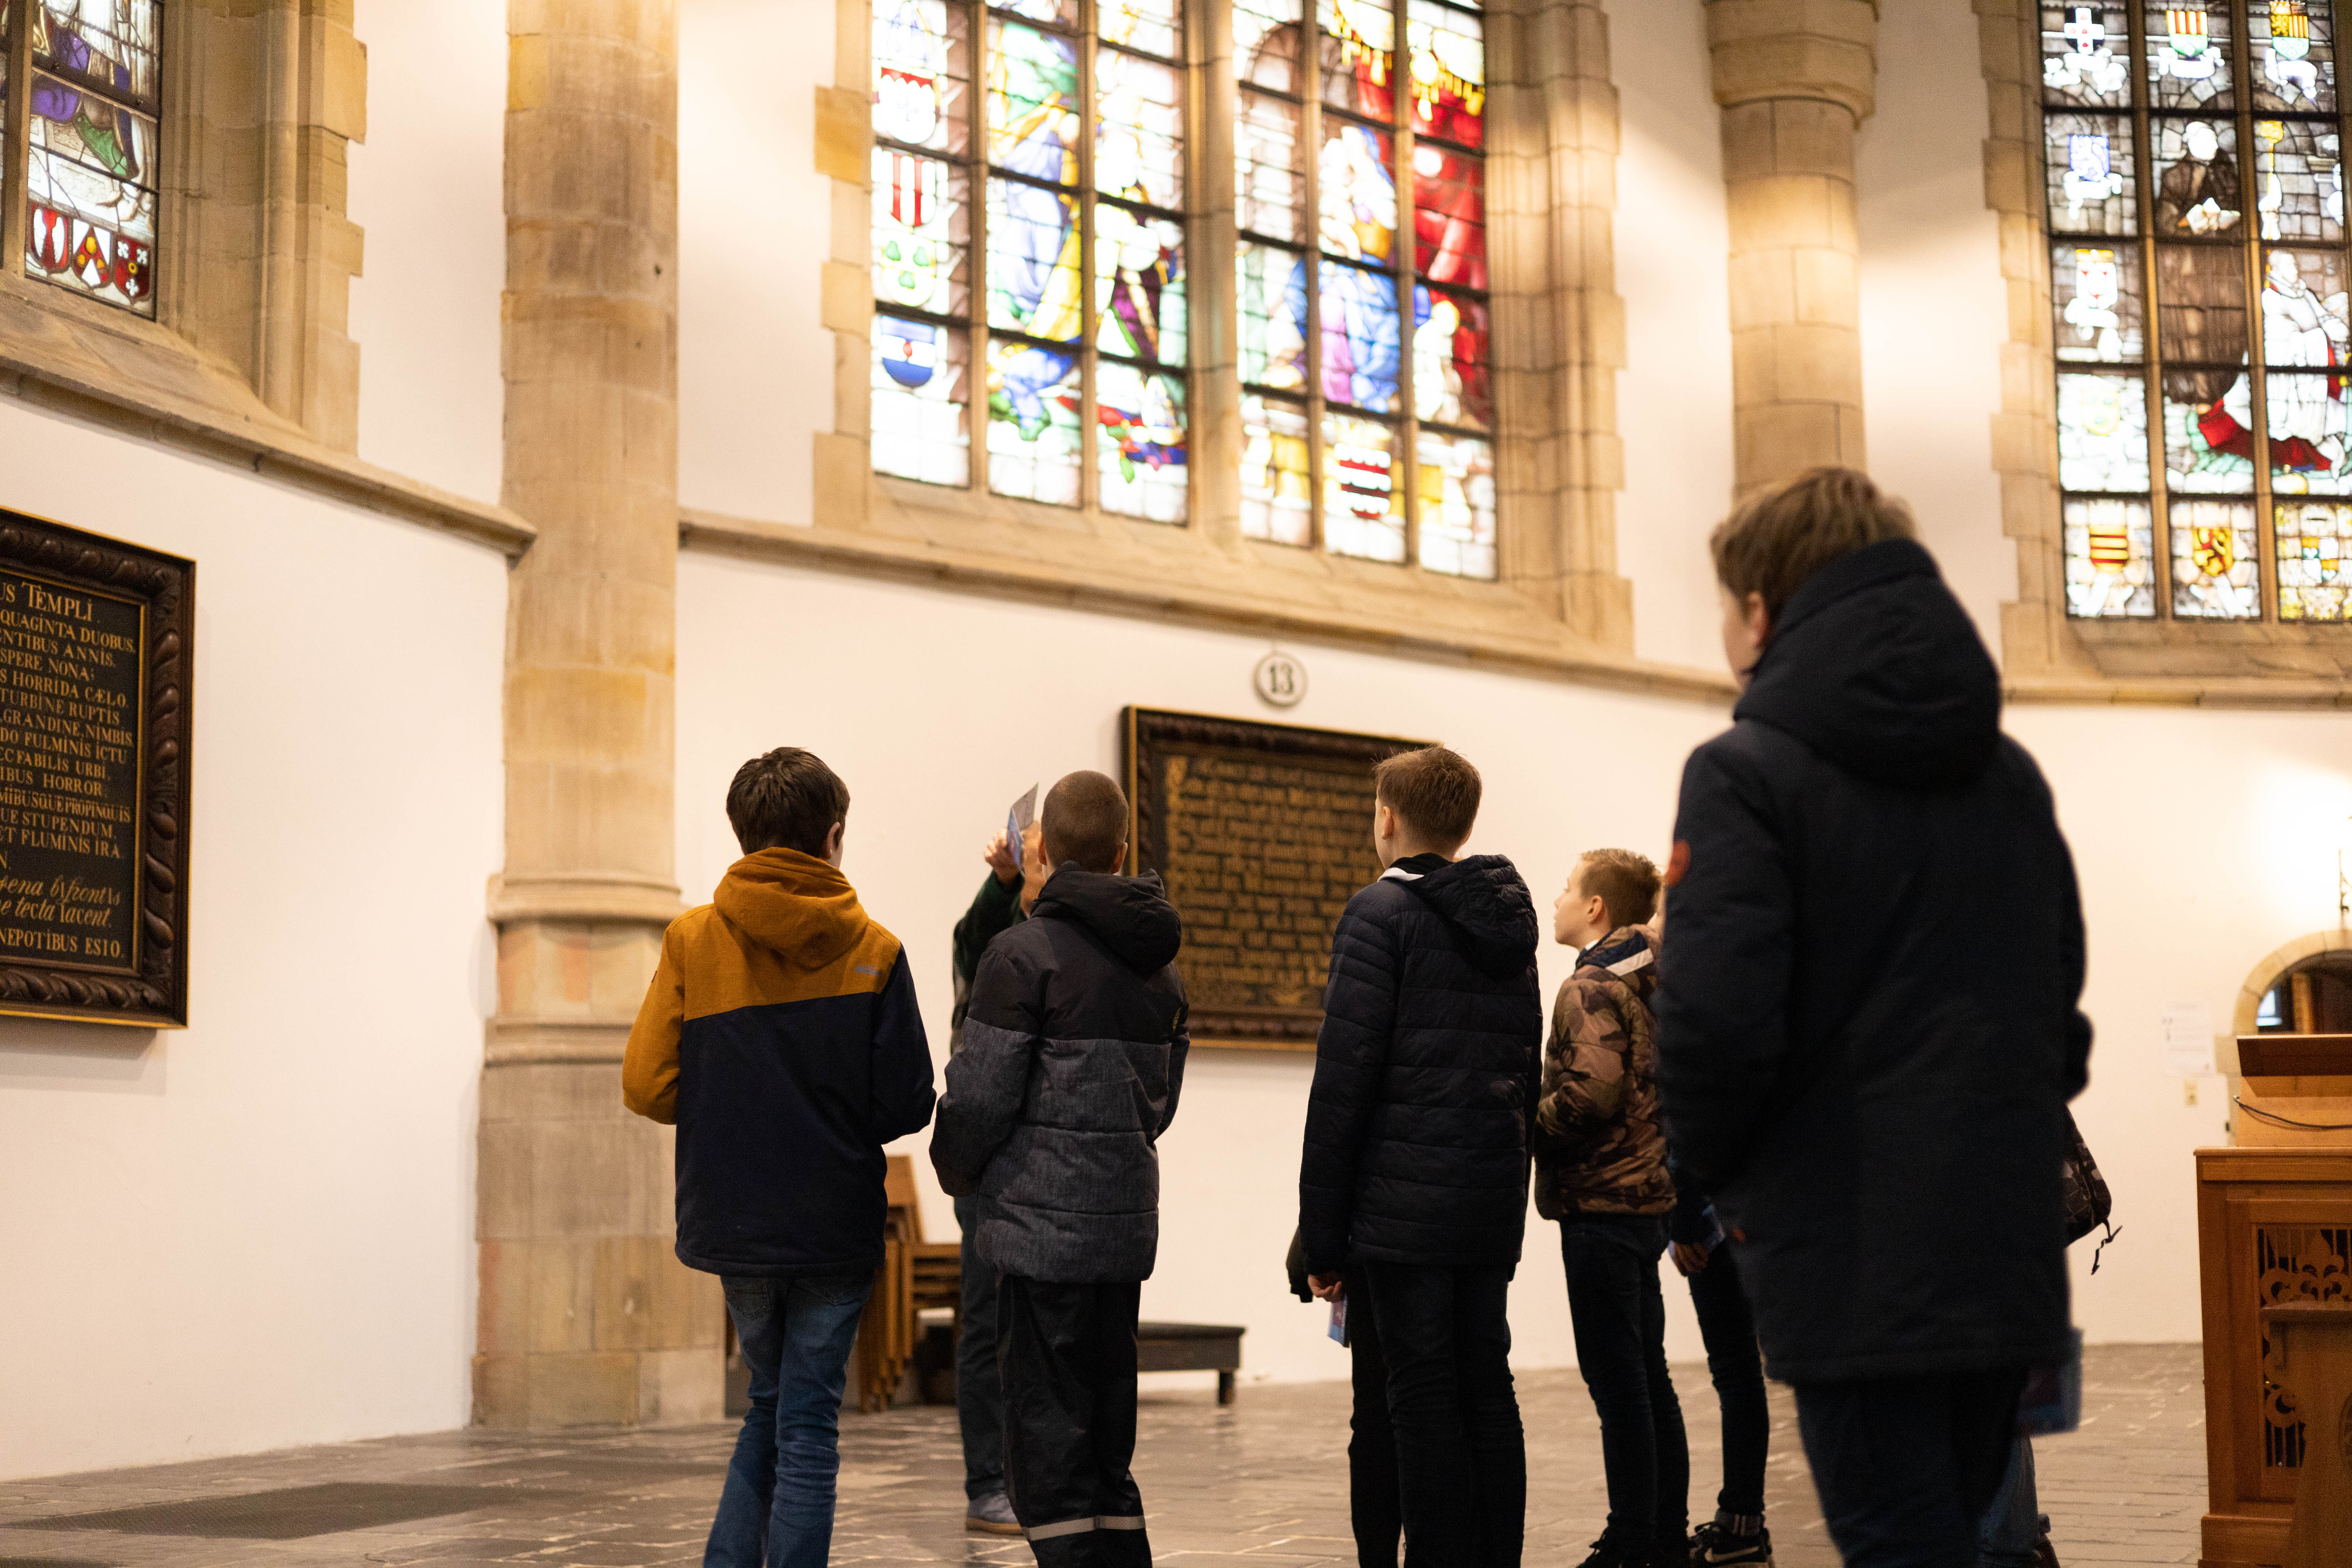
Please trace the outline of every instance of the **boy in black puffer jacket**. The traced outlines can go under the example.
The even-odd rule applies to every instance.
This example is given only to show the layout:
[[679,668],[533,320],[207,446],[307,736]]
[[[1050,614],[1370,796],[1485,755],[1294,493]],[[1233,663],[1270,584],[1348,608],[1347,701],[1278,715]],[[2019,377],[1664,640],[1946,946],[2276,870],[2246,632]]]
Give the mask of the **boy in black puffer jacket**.
[[1315,1293],[1337,1298],[1343,1276],[1359,1286],[1349,1316],[1370,1312],[1386,1352],[1389,1396],[1411,1568],[1474,1563],[1507,1568],[1521,1560],[1526,1498],[1525,1443],[1507,1360],[1507,1292],[1519,1256],[1528,1187],[1528,1134],[1538,1078],[1542,1015],[1536,965],[1538,919],[1524,880],[1503,857],[1455,858],[1474,826],[1481,791],[1477,772],[1455,752],[1435,746],[1390,758],[1375,770],[1374,843],[1387,872],[1351,899],[1336,930],[1299,1181],[1302,1238]]
[[1171,963],[1181,945],[1181,923],[1155,873],[1123,878],[1129,805],[1111,779],[1091,772],[1068,774],[1049,792],[1042,813],[1043,847],[1055,869],[1024,921],[990,943],[973,978],[961,1050],[950,1059],[930,1153],[943,1189],[952,1196],[977,1195],[977,1252],[999,1274],[998,1359],[1003,1386],[1005,1473],[1012,1507],[1041,1564],[1148,1566],[1151,1560],[1139,1494],[1129,1472],[1136,1435],[1139,1284],[1153,1271],[1158,1231],[1157,1140],[1174,1118],[1189,1042],[1184,992]]

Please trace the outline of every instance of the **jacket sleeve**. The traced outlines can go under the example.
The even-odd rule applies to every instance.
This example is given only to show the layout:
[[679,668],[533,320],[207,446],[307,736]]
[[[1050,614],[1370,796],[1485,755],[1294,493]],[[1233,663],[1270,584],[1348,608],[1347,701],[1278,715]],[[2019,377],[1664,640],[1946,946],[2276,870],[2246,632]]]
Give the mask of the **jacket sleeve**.
[[1603,983],[1571,976],[1563,983],[1556,1002],[1538,1097],[1537,1119],[1539,1133],[1548,1141],[1573,1140],[1620,1121],[1626,1103],[1632,1042],[1621,1002]]
[[1360,1162],[1374,1112],[1380,1101],[1394,1026],[1400,974],[1391,931],[1352,905],[1335,931],[1331,964],[1306,1125],[1300,1179],[1300,1227],[1310,1271],[1327,1277],[1339,1273],[1347,1261]]
[[624,1105],[631,1111],[663,1124],[675,1124],[680,1044],[683,1023],[683,940],[675,921],[665,933],[656,969],[626,1042],[623,1075]]
[[932,1061],[906,952],[902,944],[879,997],[873,1039],[869,1123],[877,1142],[886,1142],[920,1130],[929,1121],[936,1099]]
[[2052,830],[2063,892],[2060,949],[2063,1004],[2067,1011],[2064,1025],[2063,1094],[2071,1100],[2087,1087],[2089,1057],[2094,1037],[2093,1023],[2079,1006],[2086,972],[2085,938],[2077,877],[2069,849],[2053,817]]
[[1788,1050],[1786,1016],[1794,954],[1795,897],[1784,851],[1774,829],[1761,783],[1720,740],[1696,751],[1685,768],[1675,828],[1676,856],[1687,868],[1671,894],[1668,928],[1672,962],[1661,972],[1657,1079],[1671,1146],[1681,1176],[1701,1191],[1717,1194],[1742,1168],[1768,1128]]
[[991,948],[982,956],[965,1020],[962,1047],[949,1060],[929,1153],[943,1190],[952,1197],[976,1193],[992,1157],[1016,1127],[1040,1042],[1039,989],[1031,964],[1003,948]]
[[1164,1135],[1175,1118],[1181,1095],[1182,1080],[1189,1055],[1189,1002],[1181,1003],[1172,1028],[1169,1061],[1168,1092],[1165,1109],[1157,1133]]
[[988,873],[969,908],[954,927],[952,956],[954,973],[968,983],[976,973],[981,956],[993,938],[1023,919],[1019,904],[1020,881],[1009,885],[1003,882],[992,872]]

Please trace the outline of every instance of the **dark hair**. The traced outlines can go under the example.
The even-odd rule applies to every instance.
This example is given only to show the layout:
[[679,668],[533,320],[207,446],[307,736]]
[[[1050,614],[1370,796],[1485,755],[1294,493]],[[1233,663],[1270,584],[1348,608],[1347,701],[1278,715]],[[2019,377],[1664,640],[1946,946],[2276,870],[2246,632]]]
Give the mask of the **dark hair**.
[[1647,858],[1631,850],[1605,848],[1588,851],[1580,858],[1575,878],[1578,892],[1584,897],[1600,896],[1607,908],[1612,925],[1639,925],[1646,923],[1654,912],[1662,880],[1657,867]]
[[806,750],[787,745],[749,760],[739,768],[727,793],[726,812],[744,855],[780,846],[822,858],[833,826],[845,821],[850,797],[845,785],[823,761]]
[[1892,539],[1915,537],[1916,526],[1906,505],[1883,494],[1867,476],[1850,468],[1825,467],[1808,470],[1747,500],[1713,531],[1709,542],[1716,574],[1723,586],[1743,601],[1749,593],[1760,594],[1769,615],[1776,623],[1788,602],[1803,582],[1836,559],[1871,544]]
[[1114,873],[1119,870],[1129,829],[1129,802],[1118,783],[1099,772],[1079,771],[1062,777],[1047,794],[1040,816],[1044,848],[1050,867],[1074,860],[1089,871]]
[[1470,837],[1481,799],[1482,784],[1477,770],[1461,755],[1441,745],[1393,754],[1375,766],[1373,773],[1376,800],[1390,806],[1417,838],[1454,848]]

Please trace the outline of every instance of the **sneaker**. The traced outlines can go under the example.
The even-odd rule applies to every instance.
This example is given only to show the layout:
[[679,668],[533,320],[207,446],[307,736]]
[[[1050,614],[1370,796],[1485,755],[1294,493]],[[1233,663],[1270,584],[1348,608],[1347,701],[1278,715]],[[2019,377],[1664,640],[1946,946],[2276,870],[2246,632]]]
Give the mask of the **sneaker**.
[[1591,1543],[1591,1553],[1580,1564],[1580,1568],[1667,1568],[1668,1557],[1647,1545],[1628,1545],[1611,1541],[1605,1536]]
[[1711,1521],[1698,1526],[1691,1540],[1689,1560],[1692,1568],[1718,1568],[1722,1565],[1738,1564],[1744,1568],[1771,1568],[1773,1562],[1769,1528],[1751,1535],[1740,1535]]
[[2038,1568],[2062,1568],[2049,1536],[2046,1532],[2039,1536],[2036,1544],[2036,1557]]
[[964,1525],[967,1531],[1019,1537],[1025,1531],[1013,1514],[1007,1494],[998,1491],[970,1500]]

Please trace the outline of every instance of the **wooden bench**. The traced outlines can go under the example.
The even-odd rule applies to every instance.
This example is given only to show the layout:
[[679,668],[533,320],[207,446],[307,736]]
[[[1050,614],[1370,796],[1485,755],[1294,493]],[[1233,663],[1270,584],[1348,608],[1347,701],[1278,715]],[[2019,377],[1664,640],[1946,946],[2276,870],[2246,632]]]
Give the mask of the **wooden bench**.
[[1234,1403],[1236,1373],[1241,1363],[1241,1340],[1246,1330],[1242,1326],[1145,1321],[1138,1324],[1137,1338],[1139,1372],[1214,1371],[1217,1374],[1217,1403],[1223,1406]]

